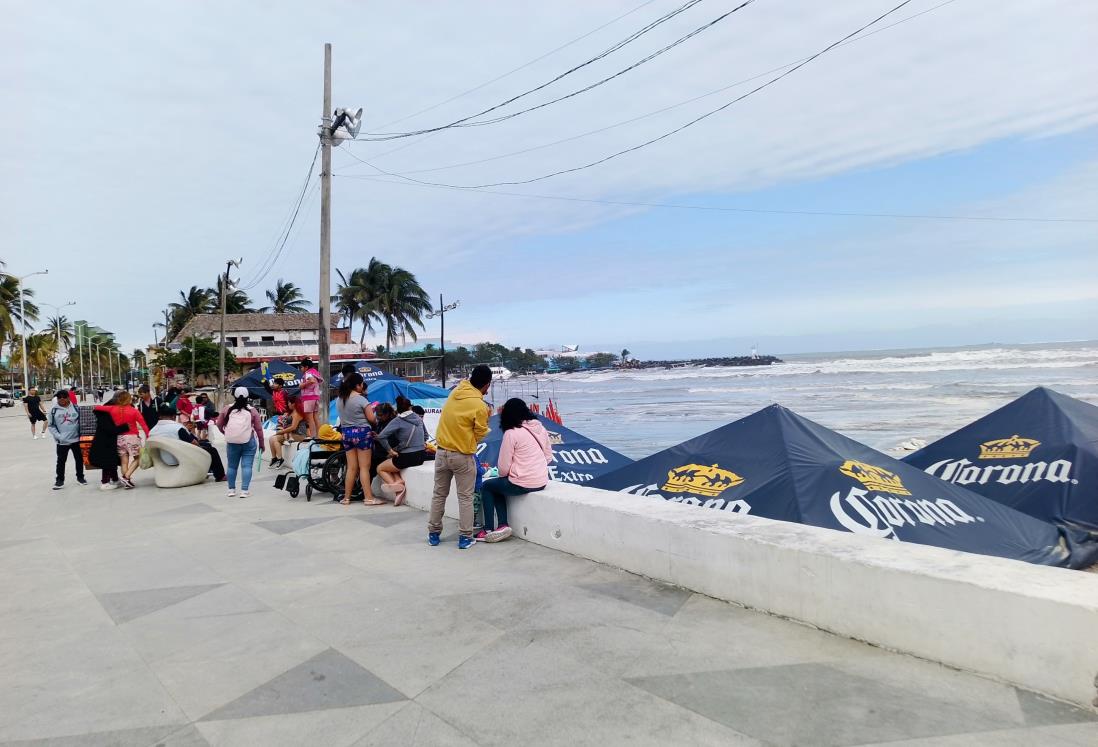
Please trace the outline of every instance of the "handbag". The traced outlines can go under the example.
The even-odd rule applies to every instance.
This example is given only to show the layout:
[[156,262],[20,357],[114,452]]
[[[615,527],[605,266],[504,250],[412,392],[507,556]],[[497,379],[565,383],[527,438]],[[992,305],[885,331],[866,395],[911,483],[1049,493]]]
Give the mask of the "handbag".
[[139,463],[140,469],[145,470],[153,467],[153,461],[148,446],[141,446],[139,454]]

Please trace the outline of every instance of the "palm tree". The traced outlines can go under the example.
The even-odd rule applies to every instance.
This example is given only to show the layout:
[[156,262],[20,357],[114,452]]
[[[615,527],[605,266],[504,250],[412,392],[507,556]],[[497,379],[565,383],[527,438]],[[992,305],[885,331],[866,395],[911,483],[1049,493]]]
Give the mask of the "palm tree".
[[59,334],[61,339],[62,349],[66,350],[73,346],[74,336],[74,329],[72,324],[64,314],[47,319],[47,325],[41,332],[54,335],[55,337]]
[[376,303],[377,311],[384,321],[386,330],[386,351],[391,352],[391,343],[399,337],[403,341],[407,338],[417,341],[416,328],[424,329],[423,315],[433,309],[429,296],[417,281],[413,273],[398,267],[392,267]]
[[275,289],[266,291],[266,296],[271,305],[260,308],[260,313],[292,314],[307,313],[310,303],[306,300],[302,291],[292,282],[284,282],[281,278],[276,281]]
[[[251,307],[252,302],[245,291],[234,287],[230,280],[229,287],[229,292],[225,300],[226,304],[226,314],[253,313],[257,310]],[[207,290],[213,305],[213,313],[219,312],[220,308],[223,277],[219,275],[214,287]]]
[[627,361],[632,352],[627,349],[623,349],[621,352],[621,363],[624,365]]
[[188,292],[179,291],[180,300],[170,304],[172,329],[168,339],[174,338],[189,320],[198,315],[212,313],[219,307],[219,299],[213,290],[192,286]]
[[383,318],[379,311],[378,301],[384,290],[392,273],[392,269],[389,265],[372,257],[366,268],[356,268],[346,275],[341,271],[337,270],[340,281],[332,300],[341,314],[348,318],[348,325],[352,327],[355,320],[363,323],[359,345],[363,344],[366,333],[374,331],[374,324],[383,322]]
[[[55,336],[46,332],[28,335],[26,339],[26,347],[27,365],[33,381],[41,381],[43,372],[51,368],[57,346]],[[14,336],[12,340],[11,364],[13,368],[20,368],[23,363],[23,354],[20,336]],[[25,382],[28,387],[31,382]]]
[[24,324],[24,319],[20,314],[20,290],[22,293],[23,303],[26,317],[25,321],[27,325],[38,321],[39,308],[30,300],[34,295],[34,291],[22,285],[16,277],[4,274],[0,282],[0,347],[7,340],[11,340],[16,334],[21,334]]

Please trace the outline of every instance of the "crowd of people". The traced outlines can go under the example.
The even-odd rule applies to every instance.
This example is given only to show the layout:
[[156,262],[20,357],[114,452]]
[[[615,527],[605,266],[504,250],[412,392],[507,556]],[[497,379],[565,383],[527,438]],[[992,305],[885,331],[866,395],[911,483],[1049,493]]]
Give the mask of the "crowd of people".
[[[545,489],[552,452],[546,430],[522,399],[509,399],[499,411],[502,436],[496,476],[485,479],[486,467],[477,460],[477,447],[487,433],[492,407],[484,398],[491,386],[492,372],[488,366],[478,366],[454,388],[443,406],[431,453],[423,409],[399,395],[394,403],[369,400],[367,384],[351,363],[346,366],[334,398],[340,426],[333,439],[322,439],[330,426],[320,424],[321,376],[309,359],[301,363],[302,385],[292,393],[279,378],[265,383],[269,410],[277,416],[277,428],[269,438],[265,437],[262,417],[245,386],[235,388],[232,403],[220,414],[206,395],[174,386],[158,396],[142,384],[135,400],[129,392],[117,391],[104,403],[92,405],[96,425],[86,459],[101,471],[100,490],[134,489],[133,476],[144,458],[142,438],[175,439],[198,447],[210,455],[210,478],[227,484],[227,497],[249,498],[254,465],[262,460],[266,445],[270,446],[270,467],[284,467],[287,443],[311,441],[342,448],[346,461],[341,503],[350,504],[358,495],[366,506],[403,503],[408,490],[401,471],[434,459],[434,483],[428,522],[428,542],[432,547],[440,544],[445,503],[452,486],[456,485],[459,511],[458,549],[467,549],[479,541],[498,542],[513,535],[508,522],[508,500]],[[80,448],[81,422],[76,389],[58,391],[47,415],[35,388],[22,399],[34,439],[44,438],[47,430],[55,441],[57,454],[55,490],[63,489],[68,455],[73,455],[77,482],[85,485],[84,458]],[[225,436],[225,462],[208,437],[211,423]],[[159,457],[169,466],[176,461],[172,455],[162,450]],[[375,477],[379,479],[380,497],[373,490]],[[474,495],[480,498],[480,511],[474,510]]]

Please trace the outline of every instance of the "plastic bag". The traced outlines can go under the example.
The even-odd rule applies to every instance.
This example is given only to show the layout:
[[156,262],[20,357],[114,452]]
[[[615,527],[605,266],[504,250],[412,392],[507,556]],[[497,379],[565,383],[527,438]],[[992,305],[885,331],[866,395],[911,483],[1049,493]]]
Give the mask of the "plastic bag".
[[140,469],[144,470],[152,468],[154,465],[148,446],[141,446],[139,454],[139,463]]

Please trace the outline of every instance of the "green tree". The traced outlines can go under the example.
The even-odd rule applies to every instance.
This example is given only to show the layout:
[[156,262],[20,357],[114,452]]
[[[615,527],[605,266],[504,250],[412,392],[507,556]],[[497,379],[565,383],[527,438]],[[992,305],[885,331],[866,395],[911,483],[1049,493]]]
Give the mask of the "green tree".
[[[22,332],[24,320],[20,313],[20,291],[22,294],[26,317],[25,321],[28,326],[38,321],[39,308],[31,300],[34,295],[34,291],[19,283],[16,277],[5,274],[0,279],[0,348],[5,341],[9,341]],[[0,267],[5,266],[0,261]]]
[[270,304],[261,308],[260,312],[264,313],[287,314],[307,313],[310,305],[300,288],[291,282],[284,282],[281,278],[276,281],[275,289],[266,291],[266,296]]
[[386,278],[376,302],[376,311],[384,321],[386,334],[385,339],[386,351],[391,350],[391,345],[397,338],[417,340],[416,329],[424,330],[423,316],[433,309],[429,296],[416,279],[413,273],[398,267],[393,267]]
[[372,257],[367,267],[354,269],[348,275],[337,269],[339,280],[336,292],[332,297],[332,301],[343,316],[348,319],[348,326],[352,328],[355,321],[362,322],[359,345],[363,344],[367,332],[374,332],[374,325],[383,323],[384,319],[379,311],[379,298],[384,292],[393,270],[389,265]]
[[[234,287],[230,280],[228,296],[226,298],[226,314],[254,313],[256,309],[252,307],[252,302],[245,291]],[[206,290],[213,304],[211,311],[203,313],[220,313],[221,293],[224,275],[219,275],[214,287]]]
[[180,300],[169,305],[171,319],[170,323],[172,328],[167,338],[174,339],[190,319],[198,315],[213,313],[219,306],[219,299],[213,290],[192,285],[189,291],[179,291]]
[[623,365],[626,364],[631,353],[628,349],[622,349],[620,356],[620,360]]
[[64,351],[73,346],[74,338],[74,329],[72,323],[63,315],[52,317],[47,320],[47,325],[41,332],[52,334],[56,337],[59,333],[61,338],[62,348]]
[[[216,375],[219,370],[219,364],[220,346],[212,340],[202,337],[194,337],[193,341],[194,349],[194,367],[196,374],[205,375]],[[160,365],[166,367],[188,372],[191,370],[192,352],[192,338],[188,337],[183,340],[181,349],[171,351],[162,356]],[[226,370],[236,365],[235,357],[231,351],[225,350]]]
[[587,357],[587,366],[593,368],[605,368],[611,366],[618,357],[611,353],[596,353]]

